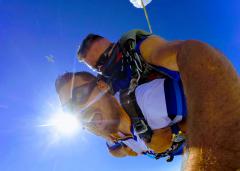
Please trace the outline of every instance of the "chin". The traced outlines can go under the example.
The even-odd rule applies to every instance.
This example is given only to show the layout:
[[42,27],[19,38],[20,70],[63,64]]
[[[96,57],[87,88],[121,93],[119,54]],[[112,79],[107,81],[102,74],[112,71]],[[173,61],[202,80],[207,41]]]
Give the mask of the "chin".
[[99,130],[98,128],[98,130],[93,132],[95,135],[100,136],[106,138],[104,137],[108,137],[112,134],[116,134],[118,132],[116,128],[116,130],[111,128],[106,128],[103,130]]

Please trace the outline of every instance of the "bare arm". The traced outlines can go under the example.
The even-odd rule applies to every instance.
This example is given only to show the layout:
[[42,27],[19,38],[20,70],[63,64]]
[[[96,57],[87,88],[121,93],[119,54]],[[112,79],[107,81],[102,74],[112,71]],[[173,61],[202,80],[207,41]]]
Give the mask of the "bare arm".
[[113,150],[109,149],[110,154],[114,156],[114,157],[118,157],[133,156],[137,156],[137,153],[131,150],[129,147],[125,146],[122,146],[118,147],[119,148]]

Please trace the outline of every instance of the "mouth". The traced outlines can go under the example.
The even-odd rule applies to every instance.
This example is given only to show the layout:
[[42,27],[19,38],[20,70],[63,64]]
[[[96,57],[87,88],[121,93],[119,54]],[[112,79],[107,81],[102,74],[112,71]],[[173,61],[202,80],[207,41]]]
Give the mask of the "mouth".
[[96,135],[96,133],[100,134],[104,134],[109,133],[116,132],[117,127],[118,123],[116,120],[107,119],[103,117],[106,114],[101,111],[102,110],[97,109],[93,109],[86,112],[85,111],[85,116],[83,120],[84,121],[83,125],[91,131],[93,131]]
[[99,128],[103,127],[104,123],[102,116],[102,113],[100,111],[96,110],[95,111],[91,111],[89,114],[88,112],[89,116],[87,119],[86,118],[84,122],[88,125],[93,126]]
[[102,116],[100,112],[97,112],[93,114],[91,121],[93,123],[96,125],[101,126],[103,124],[102,117]]

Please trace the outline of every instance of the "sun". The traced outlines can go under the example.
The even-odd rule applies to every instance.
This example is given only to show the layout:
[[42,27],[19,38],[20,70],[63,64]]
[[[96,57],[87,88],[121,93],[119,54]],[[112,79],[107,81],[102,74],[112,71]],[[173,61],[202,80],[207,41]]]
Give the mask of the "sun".
[[50,127],[54,133],[63,136],[71,136],[75,135],[81,130],[81,126],[80,122],[76,116],[76,115],[69,113],[67,113],[59,111],[51,115],[50,116],[46,123],[46,124],[39,126],[46,127]]

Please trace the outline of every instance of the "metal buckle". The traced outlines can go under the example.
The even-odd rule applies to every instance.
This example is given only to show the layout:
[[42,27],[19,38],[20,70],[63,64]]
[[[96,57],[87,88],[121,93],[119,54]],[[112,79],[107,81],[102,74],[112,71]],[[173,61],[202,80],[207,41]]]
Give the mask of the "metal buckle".
[[148,127],[147,126],[143,120],[140,120],[140,122],[136,123],[135,127],[134,125],[135,130],[137,133],[138,134],[142,134],[148,131]]
[[180,130],[179,132],[176,136],[176,134],[173,134],[173,138],[172,141],[176,143],[180,143],[181,142],[186,140],[184,139],[186,139],[184,135]]

